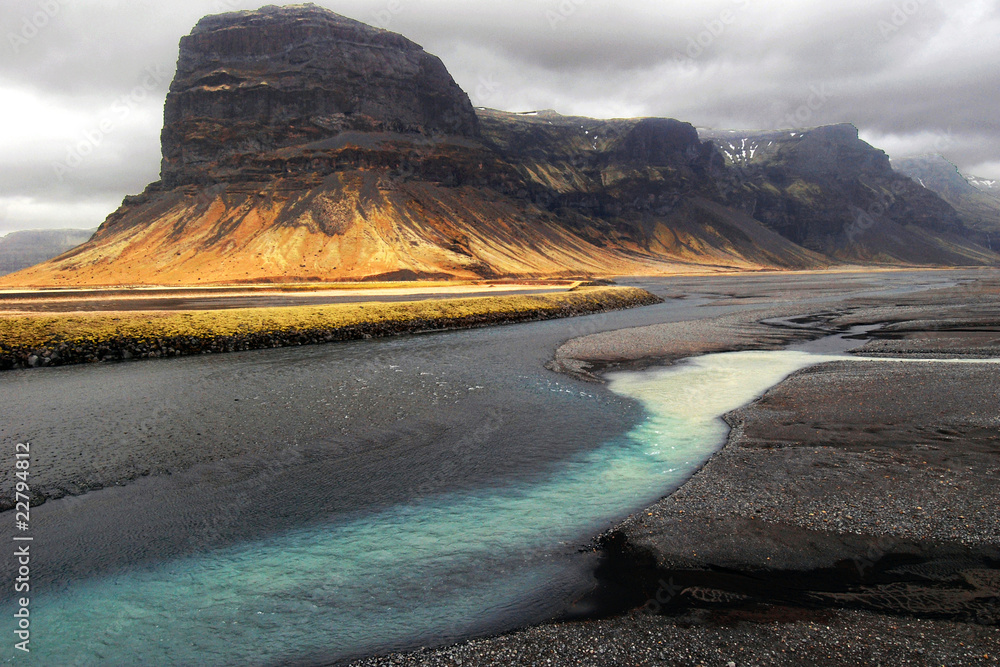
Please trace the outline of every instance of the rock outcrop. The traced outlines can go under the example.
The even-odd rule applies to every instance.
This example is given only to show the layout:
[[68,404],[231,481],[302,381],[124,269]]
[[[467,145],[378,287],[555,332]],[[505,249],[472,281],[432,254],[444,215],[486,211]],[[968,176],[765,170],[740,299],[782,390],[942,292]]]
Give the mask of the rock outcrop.
[[294,5],[211,16],[200,21],[191,34],[181,40],[177,71],[166,100],[162,147],[162,177],[165,187],[214,181],[220,167],[227,178],[234,175],[224,167],[239,167],[241,155],[258,155],[286,147],[323,141],[350,131],[478,136],[478,120],[468,97],[454,81],[441,61],[404,37],[336,15],[314,5]]

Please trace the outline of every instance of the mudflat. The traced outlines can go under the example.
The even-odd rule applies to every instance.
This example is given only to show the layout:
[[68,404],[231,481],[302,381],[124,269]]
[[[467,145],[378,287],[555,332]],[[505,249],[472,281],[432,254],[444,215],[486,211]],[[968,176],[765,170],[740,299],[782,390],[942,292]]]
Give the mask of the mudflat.
[[78,312],[215,310],[374,302],[392,302],[486,296],[501,294],[508,296],[563,292],[579,283],[572,281],[533,281],[484,283],[442,282],[416,283],[350,283],[328,284],[220,286],[209,287],[0,291],[0,312],[23,313],[39,312],[50,313]]

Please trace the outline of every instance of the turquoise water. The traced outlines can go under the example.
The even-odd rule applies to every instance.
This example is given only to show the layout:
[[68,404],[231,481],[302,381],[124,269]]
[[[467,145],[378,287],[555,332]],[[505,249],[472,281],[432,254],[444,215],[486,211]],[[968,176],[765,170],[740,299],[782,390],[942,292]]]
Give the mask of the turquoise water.
[[490,627],[490,619],[506,618],[524,599],[558,587],[569,566],[563,555],[612,523],[682,485],[725,441],[728,430],[720,416],[748,403],[792,373],[809,366],[843,358],[787,351],[709,355],[669,368],[611,375],[610,390],[641,402],[648,416],[633,431],[592,451],[566,459],[540,480],[443,496],[338,523],[296,529],[261,540],[164,562],[138,570],[78,582],[60,592],[32,600],[32,654],[9,659],[36,665],[227,665],[320,664],[348,656],[412,645],[424,638],[462,637]]

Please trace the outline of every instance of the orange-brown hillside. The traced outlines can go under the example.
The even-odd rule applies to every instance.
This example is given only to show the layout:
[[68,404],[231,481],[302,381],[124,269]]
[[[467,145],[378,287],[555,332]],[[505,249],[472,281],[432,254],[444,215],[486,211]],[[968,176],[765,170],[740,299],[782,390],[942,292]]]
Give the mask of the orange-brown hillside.
[[[792,246],[751,219],[736,218],[706,201],[691,201],[671,220],[658,221],[642,241],[604,229],[573,230],[538,215],[527,215],[523,206],[500,196],[485,197],[478,187],[451,187],[415,182],[378,187],[384,180],[377,172],[355,171],[330,174],[309,189],[297,181],[279,180],[266,184],[242,184],[196,191],[189,187],[132,201],[106,223],[90,242],[52,261],[5,278],[8,286],[34,286],[172,284],[422,277],[474,278],[503,276],[548,277],[606,274],[641,274],[696,271],[714,266],[723,269],[757,269],[786,261]],[[754,242],[740,249],[729,240],[736,234]],[[797,255],[804,266],[815,260],[803,251]],[[700,217],[710,224],[690,223],[689,217]],[[595,243],[581,233],[606,237]]]

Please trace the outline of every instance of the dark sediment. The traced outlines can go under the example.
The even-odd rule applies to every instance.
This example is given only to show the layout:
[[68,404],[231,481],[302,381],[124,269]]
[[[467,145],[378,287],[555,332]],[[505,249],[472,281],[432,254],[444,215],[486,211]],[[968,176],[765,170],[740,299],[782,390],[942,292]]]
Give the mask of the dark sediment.
[[[771,603],[808,607],[842,606],[996,625],[1000,619],[1000,515],[1000,491],[994,482],[1000,469],[1000,439],[995,425],[1000,376],[993,366],[951,366],[929,369],[926,364],[862,363],[846,362],[815,367],[795,375],[757,402],[728,416],[734,427],[728,446],[682,489],[644,513],[631,518],[602,540],[615,559],[645,563],[644,569],[614,568],[617,573],[629,572],[654,608]],[[671,590],[664,594],[660,581],[673,581]],[[946,392],[928,391],[928,387],[947,386]]]
[[[658,664],[819,665],[869,664],[962,665],[995,664],[1000,648],[1000,630],[970,617],[988,608],[989,597],[979,594],[987,590],[996,541],[992,536],[996,523],[988,513],[977,516],[959,504],[978,499],[995,506],[989,481],[996,473],[984,473],[976,486],[978,471],[963,471],[959,465],[941,486],[938,467],[952,465],[951,456],[964,463],[970,454],[959,448],[941,449],[941,461],[915,457],[925,450],[893,446],[888,433],[866,433],[860,421],[852,425],[849,407],[853,404],[852,383],[858,380],[837,373],[838,364],[827,372],[807,372],[774,389],[761,403],[731,416],[751,438],[741,445],[736,436],[716,461],[736,462],[729,471],[721,463],[707,468],[676,496],[627,520],[605,542],[605,596],[601,611],[619,614],[613,618],[547,625],[491,639],[473,641],[447,649],[369,659],[362,664],[492,665],[497,664],[575,664],[583,665]],[[224,380],[198,385],[196,374],[181,371],[197,366],[199,375],[220,375],[219,366],[230,359],[182,360],[144,364],[103,365],[93,368],[55,369],[50,373],[12,373],[7,376],[9,421],[6,425],[8,441],[30,437],[39,439],[39,457],[34,463],[39,474],[48,474],[49,490],[64,494],[80,494],[90,489],[127,483],[142,475],[172,475],[196,462],[222,462],[199,473],[197,490],[217,483],[229,464],[225,461],[243,455],[255,438],[268,447],[253,450],[250,459],[270,466],[302,454],[292,447],[294,438],[316,427],[325,434],[332,428],[327,407],[312,403],[320,397],[336,404],[343,394],[310,387],[334,379],[354,385],[357,376],[416,352],[412,347],[378,360],[379,364],[340,366],[335,358],[317,366],[323,348],[247,355],[254,372],[242,367],[238,373],[224,373]],[[763,287],[753,275],[707,281],[696,289],[685,288],[689,293],[721,288],[739,302],[764,292],[772,302],[789,302],[738,320],[729,317],[707,322],[702,330],[693,324],[686,344],[691,348],[679,355],[676,350],[682,329],[624,331],[617,334],[624,345],[660,361],[712,351],[764,345],[768,349],[853,326],[883,322],[892,323],[877,332],[864,354],[881,345],[881,353],[916,357],[930,350],[969,357],[987,356],[991,319],[996,313],[996,287],[982,281],[979,286],[911,296],[843,301],[842,292],[865,292],[869,287],[845,288],[844,283],[858,278],[842,277],[835,281],[811,278],[823,288],[808,292],[795,282],[804,278],[784,276],[758,278],[773,287]],[[548,334],[540,351],[535,327],[524,327],[522,336],[498,355],[506,363],[521,363],[536,368],[561,338],[638,322],[662,321],[640,309],[632,313],[566,323],[558,337]],[[876,382],[865,395],[888,410],[879,417],[892,422],[897,437],[910,438],[925,434],[936,448],[934,430],[920,430],[920,424],[932,422],[936,415],[916,404],[895,405]],[[862,599],[859,593],[890,593],[893,589],[877,591],[876,587],[901,583],[910,586],[918,583],[931,592],[942,593],[953,607],[944,620],[924,611],[907,611],[901,602],[920,602],[920,596],[891,595],[891,606],[879,605],[875,594]],[[421,478],[412,461],[400,455],[386,456],[380,448],[371,446],[381,438],[367,433],[359,447],[349,450],[352,456],[370,455],[375,461],[370,468],[381,478],[390,476],[394,464],[399,478]],[[885,502],[888,493],[898,494],[899,508],[913,510],[906,515],[895,514],[891,532],[874,533],[875,521],[888,515],[873,511],[867,515],[852,507],[849,515],[829,516],[836,503]],[[900,391],[918,394],[952,392],[953,385],[973,381],[959,375],[943,375],[946,367],[921,364],[912,368],[928,374],[924,386],[917,380],[900,386]],[[645,531],[654,530],[663,527],[662,535],[687,539],[693,553],[709,555],[702,561],[673,562],[661,568],[656,557],[684,555],[679,546],[651,541],[644,560],[634,556]],[[978,404],[961,413],[963,395],[957,394],[942,408],[957,433],[954,444],[961,444],[969,412],[989,406],[988,395],[972,397]],[[13,410],[21,383],[35,385],[43,380],[60,398],[60,415],[52,420],[47,401],[23,401]],[[302,472],[316,468],[315,459],[307,458],[274,488],[306,487],[314,484],[336,487],[350,480],[342,479],[333,485],[326,476],[307,479]],[[801,423],[811,415],[849,426],[840,442],[833,438],[839,431],[821,423],[832,444],[801,435]],[[399,392],[394,375],[379,400],[371,400],[371,408],[351,417],[364,424],[380,418],[396,419],[382,408]],[[971,452],[988,463],[989,421],[974,424],[979,450]],[[628,352],[614,359],[592,359],[597,364],[625,367],[650,363]],[[344,498],[373,496],[368,478],[361,477],[356,486],[343,490]],[[917,475],[909,490],[924,495],[909,497],[895,490],[903,473]],[[85,505],[75,505],[76,499],[60,507],[69,522],[78,522]],[[477,416],[490,405],[488,401],[455,405],[454,410]],[[543,416],[532,413],[520,425],[525,432],[546,426]],[[482,359],[482,341],[477,333],[464,358]],[[865,440],[867,449],[856,451],[849,446],[854,435],[875,438],[874,444]],[[783,297],[774,288],[804,293],[810,304],[793,303],[795,296]],[[136,400],[123,401],[121,397],[133,392],[132,383],[151,388]],[[427,442],[437,441],[460,428],[431,430],[421,427],[429,431]],[[469,460],[480,461],[498,448],[478,446]],[[259,504],[254,494],[245,494],[236,499],[237,511],[244,505]],[[872,484],[870,494],[855,492],[854,477]],[[433,472],[455,452],[442,448],[449,453],[428,463]],[[69,381],[84,374],[100,380],[71,386]],[[947,492],[941,495],[951,504],[935,506],[932,502],[943,485]],[[270,425],[251,418],[262,414],[277,423],[273,431],[266,430]],[[638,337],[643,331],[656,337],[659,349]],[[759,325],[760,319],[784,318],[780,326]],[[878,364],[870,366],[872,372],[888,369],[898,373],[896,365]],[[392,340],[363,347],[372,355]],[[421,403],[405,416],[427,413],[427,404]],[[816,507],[803,512],[795,500],[814,502]],[[867,450],[881,447],[868,469]],[[783,488],[798,483],[798,496],[787,495]],[[150,539],[134,540],[142,545],[160,538],[153,527]],[[829,599],[846,591],[856,597],[852,600]],[[812,466],[813,461],[835,463],[843,468]],[[976,519],[967,523],[972,528],[956,527],[961,517]],[[519,333],[520,328],[495,332],[498,337]],[[900,383],[900,376],[884,376],[882,383]],[[129,550],[114,546],[122,559],[131,558]],[[697,579],[663,576],[684,571]],[[306,426],[283,433],[279,430],[301,422]],[[244,475],[238,461],[229,477]],[[149,464],[154,456],[167,463],[158,468]],[[401,447],[412,447],[411,433],[407,433]],[[282,420],[273,418],[279,409],[290,415]],[[919,342],[924,351],[902,350]],[[277,408],[267,413],[260,406],[273,403]],[[722,459],[733,450],[743,458]],[[852,482],[846,485],[836,475],[839,471]],[[715,532],[697,523],[696,519],[713,525]],[[213,507],[214,503],[193,503],[192,507]],[[676,505],[686,492],[688,506]],[[774,422],[780,426],[769,446]],[[971,343],[967,335],[972,327],[977,338]],[[38,512],[56,509],[61,504],[53,503]],[[86,527],[80,529],[81,540],[91,531]],[[807,598],[806,594],[828,596],[819,600]],[[701,487],[706,497],[691,497]],[[752,335],[748,335],[740,322],[752,327]],[[916,508],[935,509],[922,516]],[[974,381],[987,388],[989,378]],[[884,477],[898,469],[897,479]],[[73,539],[64,539],[61,544],[76,545]],[[882,473],[877,466],[895,465]],[[880,285],[887,277],[870,278]],[[448,346],[447,355],[456,355],[456,349]],[[807,473],[806,481],[799,482],[797,475]],[[511,349],[522,355],[513,361]],[[882,494],[874,484],[886,484]],[[473,473],[462,470],[463,481]],[[926,421],[910,424],[914,416]],[[651,599],[663,606],[660,610],[650,603]],[[961,511],[957,517],[942,511]],[[934,464],[921,469],[922,460]],[[100,501],[96,496],[80,503]],[[172,390],[180,382],[183,392]],[[49,439],[49,452],[41,446]],[[816,451],[832,457],[823,460]],[[847,468],[848,461],[862,464]],[[662,524],[651,523],[662,515]],[[497,439],[508,436],[502,429]],[[116,436],[103,442],[105,434]],[[110,392],[120,383],[124,388]],[[960,605],[959,594],[967,596]],[[934,327],[920,323],[934,321]],[[53,472],[64,477],[56,481]],[[338,420],[345,415],[333,412]],[[682,317],[694,316],[686,310]],[[43,428],[49,421],[54,428]]]
[[732,611],[692,611],[674,619],[637,613],[617,618],[581,623],[559,623],[527,629],[511,635],[474,641],[446,649],[368,659],[354,664],[364,667],[409,666],[448,667],[478,665],[574,665],[585,666],[650,665],[688,667],[699,665],[752,665],[756,667],[816,665],[916,665],[961,667],[996,664],[996,652],[1000,645],[1000,630],[955,622],[897,618],[866,612],[833,610],[822,612],[806,612],[794,609],[772,608],[764,610]]
[[[210,399],[192,402],[162,390],[164,367],[150,361],[148,372],[140,368],[146,364],[99,364],[107,385],[88,388],[87,410],[80,410],[81,402],[63,373],[76,377],[84,369],[56,368],[10,373],[3,430],[10,441],[33,442],[32,504],[126,484],[145,477],[177,474],[197,465],[259,457],[271,464],[290,455],[276,444],[299,438],[308,443],[317,431],[334,440],[344,424],[323,419],[315,423],[310,407],[316,400],[337,404],[351,401],[339,394],[329,394],[330,390],[298,387],[299,379],[290,386],[277,378],[257,375],[251,382],[240,372],[232,382],[235,400],[227,405]],[[603,312],[659,301],[655,296],[631,290],[624,293],[581,294],[563,309],[479,316],[463,321],[467,329],[520,321],[553,319],[591,312]],[[400,438],[395,432],[397,413],[407,401],[398,395],[398,380],[374,412],[359,419],[363,443]],[[455,319],[437,321],[415,320],[387,325],[365,325],[332,333],[344,339],[435,330],[460,328]],[[14,469],[0,470],[0,488],[12,490],[0,496],[0,511],[13,508]],[[36,381],[47,385],[45,400],[19,401],[16,387]],[[352,385],[368,386],[359,380],[378,375],[378,365],[339,369],[337,373],[349,374]],[[195,373],[183,390],[192,395],[229,389],[224,384],[198,385],[200,373]],[[284,346],[290,341],[324,342],[327,338],[315,332],[282,334],[274,340]],[[39,418],[42,404],[57,394],[60,401],[60,419]],[[267,404],[285,403],[299,417],[283,422]],[[188,367],[217,368],[222,359],[213,363],[192,359],[175,361]],[[119,384],[124,377],[140,386],[131,387],[123,394],[141,396],[142,400],[124,399]],[[234,346],[270,341],[263,333],[254,338],[234,338]],[[441,464],[435,461],[430,475],[440,478]],[[406,443],[422,437],[407,430]],[[329,374],[305,384],[331,381]],[[292,402],[289,395],[300,392],[304,395]],[[434,438],[447,439],[438,429]],[[428,406],[419,402],[421,416]],[[267,415],[267,423],[261,423],[260,415]],[[385,462],[379,468],[387,476]]]
[[602,382],[601,374],[613,370],[636,370],[656,365],[668,365],[683,358],[721,352],[749,350],[778,350],[796,342],[805,342],[827,334],[837,333],[841,328],[830,323],[843,313],[817,313],[809,318],[809,326],[786,326],[764,324],[763,320],[779,317],[787,313],[783,308],[739,313],[707,320],[667,323],[633,329],[607,332],[569,341],[556,351],[555,359],[547,365],[551,370],[562,372],[587,381]]
[[[454,298],[471,298],[497,295],[499,291],[485,288],[481,291],[457,294],[437,292],[381,293],[377,289],[367,293],[346,295],[338,293],[317,295],[307,293],[274,293],[226,295],[222,293],[198,294],[194,290],[176,295],[166,293],[162,296],[147,297],[145,289],[142,296],[136,296],[134,290],[121,290],[117,298],[73,298],[67,299],[39,297],[33,298],[11,298],[8,294],[0,298],[0,312],[41,313],[158,311],[224,310],[253,308],[293,307],[303,305],[330,305],[344,303],[385,303]],[[549,289],[532,288],[521,290],[503,290],[502,296],[527,296],[563,292],[566,287],[553,287]]]
[[[828,363],[797,373],[753,404],[726,416],[733,429],[728,445],[679,491],[630,518],[597,540],[604,554],[596,597],[611,617],[543,626],[441,650],[371,659],[363,665],[484,665],[496,663],[570,665],[798,665],[901,664],[924,665],[996,665],[1000,647],[1000,428],[1000,374],[996,366],[883,361]],[[884,323],[856,353],[862,356],[983,358],[1000,356],[1000,295],[994,278],[968,285],[893,299],[860,299],[817,309],[769,330],[759,320],[780,317],[778,309],[700,322],[613,332],[571,342],[557,353],[555,368],[586,376],[606,367],[633,367],[728,349],[770,349],[804,334],[787,326],[816,326],[814,333]]]

